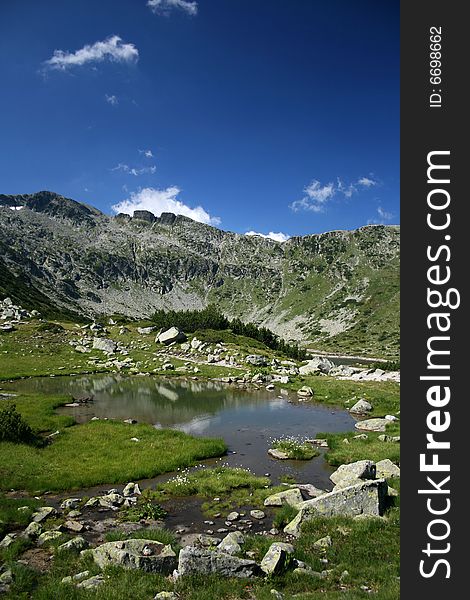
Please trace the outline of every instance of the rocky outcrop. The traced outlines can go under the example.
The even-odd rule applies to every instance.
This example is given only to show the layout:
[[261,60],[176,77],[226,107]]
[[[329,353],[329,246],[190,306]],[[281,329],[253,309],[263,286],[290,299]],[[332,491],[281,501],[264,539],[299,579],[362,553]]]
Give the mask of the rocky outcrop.
[[217,573],[222,576],[228,577],[249,578],[258,574],[259,568],[256,562],[252,560],[238,558],[227,553],[216,550],[214,551],[194,546],[188,546],[180,550],[178,566],[178,572],[180,576],[196,574],[208,575]]
[[333,517],[338,516],[354,517],[359,515],[372,516],[381,516],[386,506],[387,490],[387,484],[384,479],[366,481],[328,493],[298,505],[299,513],[284,529],[285,533],[296,536],[300,535],[300,529],[303,523],[317,516]]
[[152,540],[138,539],[130,539],[128,540],[105,543],[97,547],[91,551],[93,559],[98,566],[103,569],[110,566],[118,566],[127,569],[139,569],[149,573],[171,574],[176,567],[177,563],[176,555],[170,545],[165,545]]

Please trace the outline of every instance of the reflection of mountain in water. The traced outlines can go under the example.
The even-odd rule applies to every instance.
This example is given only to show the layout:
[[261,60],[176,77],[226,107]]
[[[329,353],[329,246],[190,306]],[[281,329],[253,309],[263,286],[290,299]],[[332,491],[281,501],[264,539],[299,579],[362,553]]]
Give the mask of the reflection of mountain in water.
[[213,416],[220,412],[243,407],[248,410],[255,405],[266,404],[266,392],[248,393],[244,390],[238,390],[218,382],[205,382],[186,380],[176,382],[168,380],[164,381],[146,377],[127,377],[120,375],[106,375],[102,376],[85,376],[74,378],[57,378],[38,381],[40,391],[48,393],[67,393],[73,395],[94,395],[94,404],[86,409],[87,415],[92,411],[95,416],[122,419],[133,418],[139,421],[186,429],[188,425],[201,430],[205,429],[204,423],[209,416]]

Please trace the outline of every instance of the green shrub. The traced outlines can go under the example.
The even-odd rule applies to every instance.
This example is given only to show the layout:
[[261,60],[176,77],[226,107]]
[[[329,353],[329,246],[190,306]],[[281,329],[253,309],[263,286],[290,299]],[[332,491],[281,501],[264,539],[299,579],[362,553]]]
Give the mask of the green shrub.
[[33,444],[38,442],[37,438],[32,429],[19,413],[17,412],[15,404],[9,404],[0,411],[0,441],[18,443]]

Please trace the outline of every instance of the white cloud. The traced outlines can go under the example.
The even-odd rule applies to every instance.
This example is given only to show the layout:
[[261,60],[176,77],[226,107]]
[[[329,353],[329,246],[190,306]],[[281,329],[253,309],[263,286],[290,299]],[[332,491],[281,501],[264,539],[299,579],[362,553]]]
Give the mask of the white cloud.
[[118,105],[119,102],[117,97],[118,96],[105,94],[105,98],[108,103],[114,106]]
[[163,211],[186,216],[196,221],[212,225],[220,225],[220,218],[211,216],[203,207],[199,206],[192,208],[182,202],[178,197],[181,191],[178,187],[174,186],[165,189],[145,188],[131,194],[129,198],[111,207],[116,212],[120,212],[132,215],[135,210],[147,210],[159,217]]
[[197,15],[198,9],[198,5],[196,1],[182,0],[147,0],[147,6],[149,6],[153,12],[161,14],[168,15],[172,9],[177,8],[182,10],[188,14],[193,16]]
[[153,165],[149,167],[135,168],[123,163],[119,163],[116,167],[112,168],[111,171],[121,171],[128,174],[135,176],[139,176],[145,174],[154,174],[156,171],[156,167],[157,166]]
[[349,199],[359,191],[358,186],[369,188],[378,184],[373,178],[362,177],[351,183],[344,183],[339,176],[334,183],[330,183],[322,185],[319,180],[314,180],[307,186],[303,189],[304,195],[301,199],[290,204],[290,208],[295,212],[302,210],[306,210],[318,213],[325,212],[327,203],[339,194]]
[[84,65],[88,63],[102,62],[106,60],[114,62],[125,62],[129,63],[137,61],[139,56],[137,48],[132,43],[122,43],[122,39],[118,35],[113,35],[104,40],[96,42],[91,45],[86,45],[82,48],[74,52],[69,52],[61,50],[55,50],[52,57],[44,62],[44,66],[49,69],[64,70],[72,67]]
[[138,150],[140,154],[142,154],[147,158],[153,158],[154,156],[151,150],[149,149],[145,150]]
[[369,219],[367,223],[369,224],[367,225],[383,225],[392,220],[394,216],[394,214],[385,210],[383,207],[379,206],[377,209],[378,218]]
[[357,181],[357,185],[358,184],[365,187],[371,187],[377,185],[377,182],[374,180],[370,178],[366,177],[362,177]]
[[259,236],[263,238],[271,239],[275,241],[283,243],[290,239],[290,236],[281,232],[270,232],[267,234],[265,234],[253,231],[250,231],[245,233],[245,235],[250,236]]

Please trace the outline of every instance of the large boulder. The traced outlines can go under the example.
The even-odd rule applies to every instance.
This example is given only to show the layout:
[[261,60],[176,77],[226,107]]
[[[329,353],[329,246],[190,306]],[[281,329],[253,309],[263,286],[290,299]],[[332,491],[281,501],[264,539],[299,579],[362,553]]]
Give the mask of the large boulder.
[[39,523],[50,517],[54,516],[56,514],[56,510],[52,507],[45,506],[40,508],[35,512],[33,513],[32,518],[33,521]]
[[208,549],[191,546],[187,546],[181,550],[179,556],[178,571],[180,576],[198,574],[208,575],[213,574],[217,574],[227,577],[249,578],[258,574],[259,568],[255,561],[239,558],[218,550],[212,551]]
[[138,569],[150,573],[171,574],[176,567],[177,563],[176,555],[170,545],[166,545],[152,540],[138,539],[130,539],[128,540],[111,542],[100,545],[91,551],[95,563],[102,569],[111,566],[118,566],[127,569]]
[[241,546],[244,542],[244,538],[241,532],[237,531],[233,531],[228,533],[226,537],[220,542],[217,548],[221,551],[227,553],[231,555],[235,555],[241,552]]
[[374,462],[369,460],[361,460],[353,463],[341,465],[335,472],[330,475],[330,478],[337,488],[344,488],[359,482],[359,480],[372,480],[376,478],[376,466]]
[[386,479],[388,478],[395,477],[400,478],[400,468],[387,458],[376,463],[376,471],[377,477]]
[[317,516],[332,517],[339,516],[354,517],[359,515],[372,516],[381,516],[385,508],[388,486],[384,479],[366,481],[331,492],[314,499],[305,501],[296,508],[300,509],[298,514],[284,529],[285,533],[296,536],[300,535],[300,528],[303,523]]
[[275,506],[289,505],[295,507],[303,502],[303,496],[298,488],[293,488],[273,494],[267,497],[264,501],[264,506],[270,507]]
[[319,372],[323,373],[328,374],[335,364],[325,357],[315,356],[304,365],[299,368],[299,373],[303,375],[307,375],[312,374]]
[[372,410],[373,408],[371,404],[364,399],[361,399],[355,403],[349,410],[349,412],[356,414],[362,415],[366,414]]
[[103,338],[95,337],[93,340],[93,349],[97,349],[110,354],[116,352],[117,345],[114,341],[108,338]]
[[156,342],[168,345],[175,342],[177,343],[182,342],[186,342],[187,338],[183,331],[176,327],[171,327],[171,328],[159,334],[156,339]]
[[260,565],[262,571],[268,575],[275,575],[280,573],[285,570],[288,564],[290,555],[293,554],[294,550],[293,545],[281,542],[274,542],[271,546],[263,558]]
[[372,418],[366,420],[360,421],[355,424],[355,428],[359,430],[381,432],[385,432],[386,426],[391,422],[384,418]]

